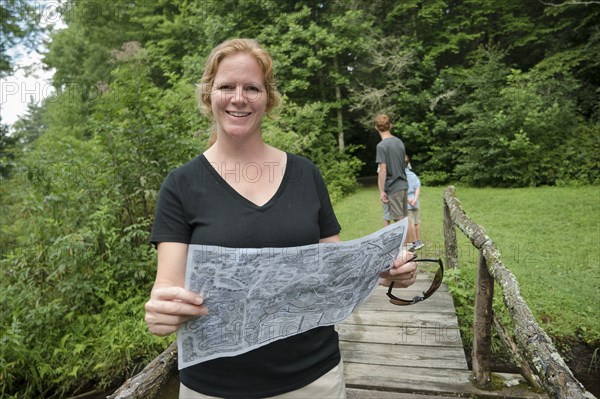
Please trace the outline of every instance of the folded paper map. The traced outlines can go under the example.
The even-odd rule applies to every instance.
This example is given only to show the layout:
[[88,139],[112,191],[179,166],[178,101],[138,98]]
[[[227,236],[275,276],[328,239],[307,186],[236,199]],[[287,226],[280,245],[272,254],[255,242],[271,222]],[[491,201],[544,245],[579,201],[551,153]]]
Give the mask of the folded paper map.
[[201,245],[189,245],[185,283],[187,289],[203,295],[210,314],[190,320],[179,329],[177,338],[179,369],[216,358],[241,354],[278,340],[321,326],[333,325],[344,320],[365,300],[378,285],[380,272],[389,269],[404,241],[407,229],[407,218],[359,239],[335,243],[323,243],[296,247],[276,248],[230,248]]

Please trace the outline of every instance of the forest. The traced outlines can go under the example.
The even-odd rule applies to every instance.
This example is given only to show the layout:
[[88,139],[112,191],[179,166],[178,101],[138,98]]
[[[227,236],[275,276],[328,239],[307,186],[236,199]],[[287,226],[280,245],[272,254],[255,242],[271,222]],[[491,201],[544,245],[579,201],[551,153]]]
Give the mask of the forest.
[[63,1],[52,5],[67,27],[59,30],[39,23],[49,15],[47,2],[8,0],[1,3],[0,75],[7,78],[14,67],[7,51],[12,44],[27,43],[45,47],[44,64],[54,70],[53,94],[40,103],[29,103],[27,113],[11,126],[0,123],[0,239],[3,247],[0,256],[0,354],[0,397],[57,397],[80,392],[91,386],[108,387],[137,371],[168,343],[149,334],[143,321],[143,308],[154,278],[155,252],[148,241],[157,193],[165,174],[203,151],[211,123],[199,113],[195,92],[208,52],[217,44],[232,37],[256,37],[273,55],[278,86],[286,101],[279,114],[263,123],[264,140],[282,149],[308,157],[321,169],[334,202],[356,190],[358,177],[375,175],[374,148],[379,138],[372,125],[375,114],[386,113],[393,119],[393,133],[401,137],[424,185],[462,184],[479,187],[600,185],[600,2],[561,0],[339,0],[335,1],[209,0],[198,2],[178,0]]

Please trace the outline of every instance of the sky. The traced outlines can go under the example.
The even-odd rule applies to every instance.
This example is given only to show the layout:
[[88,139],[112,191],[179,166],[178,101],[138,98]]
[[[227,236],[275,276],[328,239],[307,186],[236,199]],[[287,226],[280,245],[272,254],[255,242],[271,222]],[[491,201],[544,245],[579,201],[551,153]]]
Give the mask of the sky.
[[[14,60],[14,71],[12,75],[0,79],[0,113],[2,124],[11,125],[26,113],[28,103],[32,101],[38,104],[45,98],[51,95],[54,91],[51,82],[53,70],[44,70],[42,60],[43,56],[40,52],[45,50],[41,48],[36,51],[30,51],[19,44],[11,48],[7,52]],[[38,1],[34,2],[41,16],[40,25],[54,24],[54,30],[66,27],[56,12],[57,1]]]
[[53,93],[51,82],[53,71],[47,71],[43,70],[41,61],[42,55],[36,52],[28,54],[26,53],[20,55],[16,62],[14,73],[10,76],[0,79],[0,113],[3,124],[12,125],[19,117],[24,115],[27,109],[28,102],[32,101],[38,104],[45,98]]

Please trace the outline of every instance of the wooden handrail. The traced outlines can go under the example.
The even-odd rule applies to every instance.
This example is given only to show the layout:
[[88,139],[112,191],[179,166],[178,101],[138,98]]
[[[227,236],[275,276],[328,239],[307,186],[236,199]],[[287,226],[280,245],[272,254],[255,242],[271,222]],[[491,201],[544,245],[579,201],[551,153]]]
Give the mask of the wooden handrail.
[[[490,327],[492,322],[492,313],[491,302],[493,298],[493,285],[495,280],[501,288],[503,301],[513,322],[516,345],[535,376],[524,376],[531,381],[539,381],[541,385],[551,397],[564,399],[595,398],[573,375],[563,359],[559,354],[548,335],[536,322],[531,311],[521,296],[520,289],[516,278],[504,265],[500,259],[500,254],[492,241],[486,234],[484,229],[475,223],[467,216],[455,194],[455,188],[449,185],[444,193],[444,229],[454,230],[454,226],[458,226],[480,252],[480,256],[475,309],[475,318],[473,352],[473,370],[476,383],[486,385],[490,380],[489,350],[491,345]],[[456,235],[449,231],[444,231],[445,248],[454,248],[454,251],[446,249],[446,262],[450,265],[458,265]],[[488,326],[481,326],[481,323],[488,323]]]
[[158,392],[169,380],[173,376],[177,373],[177,343],[173,342],[170,346],[145,367],[141,372],[130,378],[119,388],[106,399],[150,399],[155,397]]

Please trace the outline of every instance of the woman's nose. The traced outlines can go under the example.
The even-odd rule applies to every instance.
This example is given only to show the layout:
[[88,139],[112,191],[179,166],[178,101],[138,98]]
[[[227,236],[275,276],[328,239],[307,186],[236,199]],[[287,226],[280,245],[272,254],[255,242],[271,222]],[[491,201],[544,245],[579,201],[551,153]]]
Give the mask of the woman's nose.
[[237,84],[235,88],[233,100],[235,102],[245,102],[246,100],[245,96],[244,89],[243,85],[239,84]]

